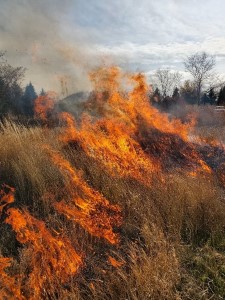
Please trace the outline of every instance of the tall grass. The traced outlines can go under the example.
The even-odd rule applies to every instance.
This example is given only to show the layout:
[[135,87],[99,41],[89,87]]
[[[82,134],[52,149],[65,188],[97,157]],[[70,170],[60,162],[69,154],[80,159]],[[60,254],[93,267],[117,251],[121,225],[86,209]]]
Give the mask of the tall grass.
[[[133,299],[223,299],[225,295],[224,263],[225,257],[225,199],[224,188],[219,185],[215,179],[209,180],[203,177],[191,177],[182,171],[165,174],[153,174],[152,186],[148,187],[130,178],[114,177],[94,159],[87,156],[81,149],[72,146],[66,146],[57,141],[57,135],[61,128],[49,129],[38,127],[27,127],[8,121],[2,125],[0,135],[0,181],[16,188],[16,199],[15,206],[26,208],[32,215],[44,221],[47,227],[60,232],[69,238],[76,249],[81,253],[86,253],[85,262],[78,274],[70,279],[66,284],[60,284],[43,291],[42,299]],[[47,144],[69,159],[73,166],[82,172],[83,178],[113,204],[118,204],[122,209],[123,223],[118,232],[121,238],[119,246],[111,246],[98,239],[91,236],[81,228],[71,223],[52,209],[52,202],[63,197],[68,197],[65,178],[57,167],[53,164],[43,146]],[[29,273],[29,249],[18,243],[12,230],[2,222],[0,226],[0,252],[4,256],[14,257],[14,263],[7,271],[10,276]],[[108,255],[112,256],[124,264],[120,267],[116,268],[107,263]],[[25,287],[24,296],[29,298]],[[12,294],[8,299],[14,299]],[[204,137],[208,134],[203,132]]]

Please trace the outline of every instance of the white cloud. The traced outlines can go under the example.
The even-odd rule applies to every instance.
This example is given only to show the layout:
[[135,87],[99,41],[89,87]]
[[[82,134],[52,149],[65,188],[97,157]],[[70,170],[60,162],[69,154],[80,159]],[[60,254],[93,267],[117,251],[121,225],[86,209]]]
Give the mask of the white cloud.
[[206,51],[217,56],[217,70],[221,73],[225,73],[225,40],[224,35],[225,29],[224,14],[225,4],[223,0],[160,0],[156,1],[144,0],[90,0],[86,1],[80,0],[68,0],[64,1],[56,0],[0,0],[1,7],[0,14],[0,49],[8,49],[8,58],[11,63],[28,67],[27,79],[32,81],[39,88],[55,89],[59,88],[59,76],[67,77],[70,91],[88,88],[86,72],[91,68],[102,63],[117,63],[126,69],[142,71],[147,73],[160,67],[170,66],[172,69],[183,70],[183,61],[186,55],[199,51]]

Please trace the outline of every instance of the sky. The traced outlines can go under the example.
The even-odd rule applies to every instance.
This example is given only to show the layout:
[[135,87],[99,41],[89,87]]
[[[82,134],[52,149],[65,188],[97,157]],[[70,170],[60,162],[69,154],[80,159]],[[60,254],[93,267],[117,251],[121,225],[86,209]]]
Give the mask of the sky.
[[225,2],[221,0],[138,0],[17,0],[0,0],[0,50],[6,51],[8,62],[14,66],[24,66],[27,70],[23,84],[25,85],[31,81],[38,92],[42,87],[46,90],[53,90],[64,94],[67,87],[69,93],[91,89],[88,79],[88,72],[97,66],[115,64],[127,71],[144,72],[148,78],[159,68],[168,68],[182,72],[184,68],[183,62],[186,57],[198,51],[205,51],[216,56],[216,70],[218,74],[225,75],[225,24],[224,20]]

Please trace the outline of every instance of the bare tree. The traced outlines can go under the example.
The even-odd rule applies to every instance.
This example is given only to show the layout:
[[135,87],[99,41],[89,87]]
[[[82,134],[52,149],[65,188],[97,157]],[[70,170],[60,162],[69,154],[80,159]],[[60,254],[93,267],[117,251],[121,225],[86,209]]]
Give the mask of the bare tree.
[[196,53],[192,55],[187,57],[184,63],[186,71],[188,71],[193,77],[196,89],[197,103],[200,104],[202,88],[203,86],[206,82],[212,76],[212,72],[213,68],[215,65],[215,60],[214,56],[209,55],[205,52],[200,52],[202,53]]
[[159,69],[154,73],[155,83],[158,88],[160,92],[164,99],[167,96],[171,96],[175,88],[179,86],[181,82],[182,76],[179,72],[172,72],[171,70],[167,69]]

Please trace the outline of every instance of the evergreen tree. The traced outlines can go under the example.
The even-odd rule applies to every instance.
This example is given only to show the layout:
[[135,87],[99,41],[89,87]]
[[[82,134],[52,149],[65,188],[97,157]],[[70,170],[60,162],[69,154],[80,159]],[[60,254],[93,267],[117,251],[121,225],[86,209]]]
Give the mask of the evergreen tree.
[[42,87],[42,89],[39,95],[40,96],[45,96],[46,94],[46,93]]
[[188,103],[191,104],[195,104],[196,102],[196,95],[194,83],[189,80],[186,80],[180,90],[181,90],[181,95],[184,100]]
[[214,88],[210,88],[208,95],[209,99],[211,105],[214,105],[216,102],[216,98],[217,98],[216,94],[214,90]]
[[9,98],[7,96],[8,92],[6,88],[5,83],[3,78],[0,78],[0,111],[2,115],[3,113],[3,115],[7,112],[7,108],[9,104],[7,99]]
[[166,97],[165,96],[161,102],[161,108],[166,111],[170,108],[173,103],[173,99],[171,97],[167,96]]
[[201,99],[201,101],[205,106],[205,104],[209,104],[210,103],[210,99],[208,95],[205,93],[204,93]]
[[218,98],[217,105],[225,105],[225,86],[221,88],[219,94]]
[[178,88],[176,86],[175,88],[172,95],[172,100],[173,104],[175,104],[179,102],[180,98],[180,93]]
[[28,116],[33,116],[34,112],[34,101],[37,97],[37,95],[35,91],[34,87],[31,82],[26,86],[26,87],[23,95],[21,99],[21,107],[24,114]]

